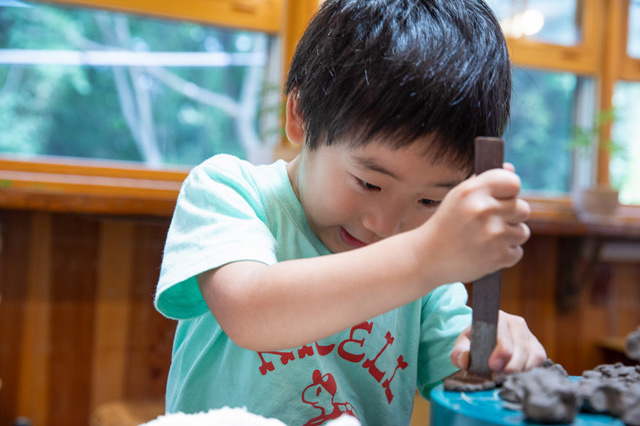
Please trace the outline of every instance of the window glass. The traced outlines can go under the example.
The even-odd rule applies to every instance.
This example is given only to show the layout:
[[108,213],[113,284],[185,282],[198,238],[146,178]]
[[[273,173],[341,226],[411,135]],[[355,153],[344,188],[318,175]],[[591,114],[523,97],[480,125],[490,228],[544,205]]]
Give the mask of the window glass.
[[488,0],[487,2],[497,16],[503,30],[507,36],[515,38],[525,37],[534,40],[563,45],[575,45],[580,43],[581,20],[578,13],[578,7],[580,0]]
[[571,152],[567,145],[572,129],[574,102],[578,79],[574,74],[515,68],[513,72],[513,91],[511,103],[511,121],[505,133],[505,160],[514,164],[521,178],[524,191],[551,194],[568,193],[571,182]]
[[620,201],[624,204],[640,204],[640,120],[640,82],[618,82],[616,86],[613,100],[615,108],[615,121],[613,125],[612,138],[614,149],[611,156],[610,169],[611,184],[620,191]]
[[628,36],[627,50],[630,57],[640,58],[640,0],[632,0],[630,3],[629,15]]
[[216,153],[226,152],[257,162],[270,162],[279,131],[278,118],[280,91],[269,81],[279,81],[279,60],[275,40],[266,34],[204,26],[191,23],[158,20],[117,13],[4,0],[0,9],[0,129],[0,154],[69,156],[140,162],[151,166],[174,165],[193,165]]

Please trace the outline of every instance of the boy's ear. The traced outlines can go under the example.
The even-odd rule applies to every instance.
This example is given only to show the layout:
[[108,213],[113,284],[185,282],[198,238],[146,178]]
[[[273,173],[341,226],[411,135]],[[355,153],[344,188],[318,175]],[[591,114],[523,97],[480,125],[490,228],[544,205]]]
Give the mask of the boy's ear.
[[304,132],[302,115],[300,114],[299,103],[299,98],[296,90],[292,90],[287,97],[285,130],[289,141],[295,144],[302,144],[304,141]]

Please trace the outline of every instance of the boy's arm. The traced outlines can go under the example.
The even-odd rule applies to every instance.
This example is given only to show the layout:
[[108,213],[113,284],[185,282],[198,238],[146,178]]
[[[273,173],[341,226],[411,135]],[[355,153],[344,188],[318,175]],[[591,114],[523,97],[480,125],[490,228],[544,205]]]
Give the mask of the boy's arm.
[[406,233],[360,249],[338,254],[280,262],[270,266],[257,262],[241,261],[228,264],[200,275],[198,280],[203,296],[221,326],[235,343],[249,349],[264,351],[297,347],[326,337],[423,296],[436,286],[435,282],[425,282],[416,276],[418,260],[410,256],[411,234]]
[[436,213],[422,226],[359,249],[315,258],[287,261],[268,266],[257,262],[234,262],[202,274],[197,278],[204,298],[220,325],[235,343],[248,349],[266,351],[300,346],[326,337],[424,296],[439,285],[456,281],[471,281],[492,271],[515,264],[522,256],[521,245],[529,238],[529,230],[523,222],[528,217],[529,209],[524,201],[517,199],[520,183],[516,175],[506,170],[493,170],[461,183],[447,195]]

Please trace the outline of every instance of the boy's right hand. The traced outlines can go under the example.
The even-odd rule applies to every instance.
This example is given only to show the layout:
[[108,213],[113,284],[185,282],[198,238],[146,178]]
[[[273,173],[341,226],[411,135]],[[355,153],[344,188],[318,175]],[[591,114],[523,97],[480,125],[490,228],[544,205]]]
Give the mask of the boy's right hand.
[[[499,269],[512,266],[520,260],[523,254],[522,245],[529,239],[530,231],[524,221],[528,219],[530,212],[528,202],[518,198],[521,185],[520,179],[509,165],[505,165],[505,169],[493,169],[468,179],[451,190],[446,196],[436,212],[425,224],[418,229],[418,234],[428,233],[428,237],[421,239],[422,243],[427,245],[422,253],[433,257],[426,263],[440,265],[443,276],[436,279],[441,282],[470,282]],[[433,280],[433,270],[424,272]]]

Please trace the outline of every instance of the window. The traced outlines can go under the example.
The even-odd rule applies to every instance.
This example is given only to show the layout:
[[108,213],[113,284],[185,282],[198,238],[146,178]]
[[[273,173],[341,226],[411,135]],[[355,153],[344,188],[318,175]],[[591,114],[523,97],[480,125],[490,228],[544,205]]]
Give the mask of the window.
[[[489,0],[488,4],[492,7],[508,40],[514,62],[511,122],[505,134],[505,159],[513,163],[522,179],[524,192],[556,197],[570,192],[575,178],[573,155],[569,142],[576,119],[577,99],[585,100],[578,88],[580,80],[590,80],[574,70],[565,70],[566,65],[559,61],[554,49],[559,46],[569,46],[573,53],[583,45],[581,3],[577,0],[559,2],[552,0]],[[520,39],[525,39],[536,43],[524,45],[521,50],[515,51]],[[541,51],[532,51],[530,46],[535,46],[537,42],[544,43]]]
[[271,161],[273,149],[279,139],[280,57],[276,36],[262,32],[206,26],[188,22],[161,20],[127,14],[4,0],[0,9],[0,128],[0,153],[25,156],[41,155],[116,160],[142,163],[147,166],[194,165],[216,153],[227,152],[259,163]]
[[610,165],[611,180],[614,186],[620,190],[620,202],[628,204],[640,204],[640,155],[640,123],[638,119],[640,115],[640,82],[619,82],[616,86],[613,100],[616,113],[616,120],[613,127],[612,140],[621,145],[621,150],[613,152]]
[[571,133],[571,126],[577,90],[578,77],[573,74],[518,68],[513,70],[513,88],[511,122],[505,134],[505,160],[514,164],[523,181],[523,190],[530,192],[540,192],[549,195],[556,195],[569,192],[571,184],[571,153],[568,143]]
[[[620,190],[620,201],[627,204],[640,204],[639,179],[640,161],[637,118],[640,113],[640,0],[605,2],[597,0],[488,0],[503,28],[514,64],[513,78],[512,119],[505,135],[507,161],[514,163],[522,179],[525,193],[541,193],[546,196],[567,195],[575,188],[593,183],[610,184]],[[579,150],[571,149],[570,141],[576,128],[591,129],[597,117],[614,105],[616,118],[612,125],[604,125],[596,132],[602,141],[612,138],[623,149]],[[628,27],[626,33],[619,30]],[[600,142],[602,148],[608,145]]]

